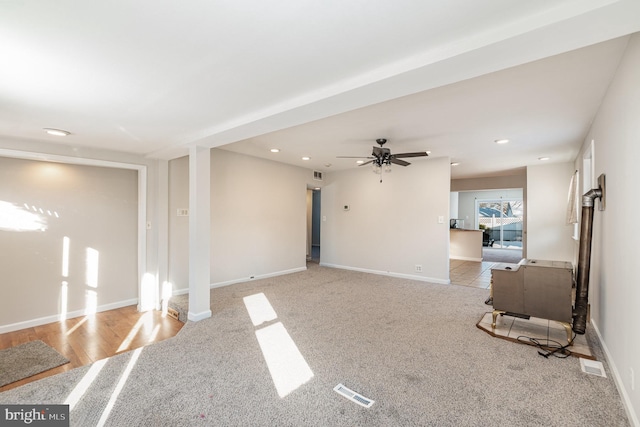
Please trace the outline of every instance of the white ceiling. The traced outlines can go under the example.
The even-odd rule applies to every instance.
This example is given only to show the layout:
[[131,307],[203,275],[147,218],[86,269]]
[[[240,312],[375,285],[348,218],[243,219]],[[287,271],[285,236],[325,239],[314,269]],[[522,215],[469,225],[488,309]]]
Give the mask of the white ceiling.
[[[636,0],[540,0],[533,2],[506,0],[450,0],[438,2],[415,0],[335,1],[215,1],[121,0],[97,3],[75,0],[49,2],[33,0],[1,0],[0,11],[0,139],[62,143],[76,147],[108,149],[167,159],[184,155],[192,145],[219,147],[325,171],[356,167],[352,160],[335,158],[340,155],[368,155],[376,138],[387,137],[392,152],[431,150],[433,156],[446,156],[462,163],[451,171],[454,178],[501,174],[535,163],[538,157],[547,156],[553,161],[572,161],[587,132],[626,45],[626,35],[640,30],[640,2]],[[72,134],[58,140],[42,131],[46,127],[66,129]],[[505,137],[512,141],[504,147],[492,142]],[[267,151],[273,146],[282,150],[277,156]],[[303,163],[303,154],[313,159]]]

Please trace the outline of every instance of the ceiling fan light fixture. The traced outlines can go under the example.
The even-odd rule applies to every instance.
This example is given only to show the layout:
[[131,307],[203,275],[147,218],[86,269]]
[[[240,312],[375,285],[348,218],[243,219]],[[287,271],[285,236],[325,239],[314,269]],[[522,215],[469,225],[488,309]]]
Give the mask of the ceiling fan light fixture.
[[67,136],[71,133],[69,132],[64,130],[51,128],[44,128],[44,130],[47,134],[55,136]]

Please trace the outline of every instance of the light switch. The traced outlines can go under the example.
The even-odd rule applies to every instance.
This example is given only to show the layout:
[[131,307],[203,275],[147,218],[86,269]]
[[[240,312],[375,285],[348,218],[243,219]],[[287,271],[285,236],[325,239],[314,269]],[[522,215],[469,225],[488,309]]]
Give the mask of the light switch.
[[326,222],[326,219],[327,217],[323,215],[322,217],[322,221],[325,222]]
[[444,216],[438,216],[438,222],[439,224],[443,224],[444,222]]

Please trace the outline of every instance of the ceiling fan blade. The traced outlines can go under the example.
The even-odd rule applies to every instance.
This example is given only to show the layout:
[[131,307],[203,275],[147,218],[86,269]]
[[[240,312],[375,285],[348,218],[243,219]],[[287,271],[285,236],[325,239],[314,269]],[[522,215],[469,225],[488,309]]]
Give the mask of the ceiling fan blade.
[[375,157],[369,156],[336,156],[336,158],[346,158],[363,159],[372,159]]
[[410,163],[403,160],[398,159],[394,157],[392,157],[388,160],[392,163],[395,164],[402,166],[406,166],[410,165]]
[[418,157],[428,156],[428,153],[424,152],[413,152],[411,153],[403,153],[393,154],[392,157],[399,158]]

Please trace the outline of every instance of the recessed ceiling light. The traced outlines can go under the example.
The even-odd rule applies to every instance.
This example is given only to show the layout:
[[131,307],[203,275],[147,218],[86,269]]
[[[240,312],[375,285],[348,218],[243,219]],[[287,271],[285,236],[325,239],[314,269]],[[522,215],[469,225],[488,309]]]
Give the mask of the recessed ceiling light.
[[330,163],[326,163],[324,166],[328,168],[332,166],[332,164]]
[[302,161],[303,160],[307,161],[310,160],[310,157],[306,156],[302,157]]
[[543,161],[549,160],[551,158],[547,157],[539,157],[538,160]]
[[425,152],[430,155],[432,153],[430,152],[432,151],[428,150]]
[[496,142],[494,143],[501,144],[505,144],[509,142],[509,140],[507,139],[499,139],[494,141]]
[[457,162],[453,162],[452,161],[451,166],[457,166],[461,163]]
[[271,151],[269,152],[276,153],[280,152],[280,149],[277,148],[273,148],[269,150]]
[[357,160],[356,163],[359,164],[363,164],[364,162],[364,160]]
[[315,187],[314,190],[320,190],[320,187]]
[[64,130],[49,128],[44,128],[45,132],[48,134],[56,136],[66,136],[70,134],[70,132]]

